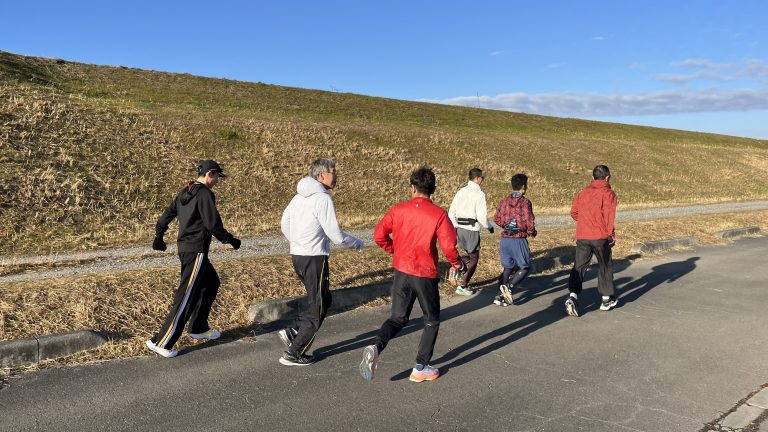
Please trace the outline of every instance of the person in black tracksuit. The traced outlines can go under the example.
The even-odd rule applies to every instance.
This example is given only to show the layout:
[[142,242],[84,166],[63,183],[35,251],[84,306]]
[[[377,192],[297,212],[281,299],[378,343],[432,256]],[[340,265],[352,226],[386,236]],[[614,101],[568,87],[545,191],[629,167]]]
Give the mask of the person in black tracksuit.
[[183,188],[161,216],[156,225],[156,235],[152,247],[156,250],[164,251],[167,247],[163,237],[173,219],[179,217],[179,230],[177,244],[181,268],[180,282],[168,315],[159,332],[145,343],[149,349],[164,357],[173,357],[178,353],[172,347],[181,335],[187,322],[189,321],[189,335],[196,339],[215,339],[221,336],[219,332],[210,328],[208,322],[208,317],[219,288],[220,282],[218,275],[208,258],[208,253],[213,235],[223,243],[228,243],[235,249],[239,249],[241,242],[224,228],[216,206],[214,194],[211,190],[225,174],[219,164],[211,160],[204,160],[198,167],[198,178]]

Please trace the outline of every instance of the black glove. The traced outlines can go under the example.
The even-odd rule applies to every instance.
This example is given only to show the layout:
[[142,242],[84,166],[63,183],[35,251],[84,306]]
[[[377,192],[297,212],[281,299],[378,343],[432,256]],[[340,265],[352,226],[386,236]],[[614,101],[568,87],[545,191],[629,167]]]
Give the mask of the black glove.
[[240,248],[241,244],[241,240],[234,237],[232,237],[229,241],[229,242],[232,246],[234,250],[238,250]]
[[159,251],[164,251],[168,248],[165,242],[162,237],[159,236],[154,239],[152,246],[153,249]]
[[491,225],[488,229],[489,233],[492,234],[494,233],[494,227],[492,226]]

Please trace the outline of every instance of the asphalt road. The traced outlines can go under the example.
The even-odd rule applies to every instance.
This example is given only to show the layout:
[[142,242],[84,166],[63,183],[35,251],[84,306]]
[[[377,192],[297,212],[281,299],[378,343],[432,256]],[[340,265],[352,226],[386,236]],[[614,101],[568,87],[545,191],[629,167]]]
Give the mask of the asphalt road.
[[566,272],[531,277],[518,295],[520,305],[504,308],[491,305],[492,287],[473,297],[444,300],[442,323],[433,362],[444,373],[436,382],[409,383],[422,321],[416,318],[384,351],[373,383],[363,382],[358,373],[361,350],[387,316],[388,308],[363,309],[329,317],[315,342],[315,354],[321,361],[309,367],[285,367],[276,362],[283,348],[274,332],[226,343],[203,343],[171,360],[153,356],[30,373],[10,380],[0,391],[0,431],[51,431],[142,430],[183,431],[246,430],[485,431],[697,431],[768,382],[768,334],[765,330],[768,278],[766,274],[768,236],[741,240],[728,246],[704,247],[616,266],[615,278],[620,291],[619,308],[609,312],[599,311],[593,268],[580,301],[585,309],[582,318],[567,317],[562,307],[567,279]]

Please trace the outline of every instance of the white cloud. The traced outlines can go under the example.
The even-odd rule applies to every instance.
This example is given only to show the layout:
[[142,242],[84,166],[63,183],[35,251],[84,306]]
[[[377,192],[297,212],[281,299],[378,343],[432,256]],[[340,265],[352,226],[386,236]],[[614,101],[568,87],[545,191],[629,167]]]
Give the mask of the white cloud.
[[762,61],[753,59],[744,61],[740,64],[722,64],[714,63],[707,59],[696,58],[692,58],[681,61],[672,63],[672,66],[682,68],[694,69],[695,71],[691,73],[664,73],[653,75],[653,79],[674,84],[684,84],[698,80],[707,80],[723,82],[734,81],[741,78],[746,78],[751,79],[768,77],[768,65]]
[[593,36],[591,39],[595,41],[603,41],[608,39],[607,37],[603,36]]
[[492,96],[466,96],[440,100],[427,100],[425,101],[454,105],[469,106],[486,108],[546,115],[588,117],[648,115],[728,111],[740,111],[768,109],[768,88],[752,89],[745,89],[718,90],[714,89],[702,90],[677,89],[630,94],[615,94],[609,95],[596,93],[576,92],[530,94],[524,93],[509,93]]
[[496,56],[501,54],[505,52],[503,51],[494,51],[490,53],[490,56]]
[[728,68],[732,66],[728,64],[718,64],[714,63],[707,59],[697,58],[692,58],[681,61],[672,63],[672,66],[679,67],[685,67],[701,69],[717,69]]
[[674,84],[683,84],[697,80],[710,80],[724,82],[734,81],[738,78],[722,71],[712,71],[706,70],[704,71],[699,71],[689,74],[659,74],[651,76],[653,79]]
[[744,71],[747,76],[755,78],[768,78],[768,64],[759,60],[747,60],[746,65]]

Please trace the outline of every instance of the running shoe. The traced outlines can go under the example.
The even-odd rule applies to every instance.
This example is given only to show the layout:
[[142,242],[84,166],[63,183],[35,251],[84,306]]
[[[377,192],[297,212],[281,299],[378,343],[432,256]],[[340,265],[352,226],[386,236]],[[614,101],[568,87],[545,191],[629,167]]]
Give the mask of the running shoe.
[[202,339],[209,340],[213,340],[217,339],[222,335],[219,331],[211,329],[209,329],[209,330],[203,333],[189,333],[189,336],[193,338],[198,340]]
[[409,378],[410,381],[415,382],[431,381],[436,380],[439,376],[439,371],[438,369],[428,365],[425,365],[421,371],[414,368]]
[[493,304],[503,307],[509,306],[509,305],[500,294],[494,297]]
[[575,299],[571,296],[569,296],[567,300],[565,302],[565,307],[567,314],[571,316],[577,317],[579,316],[577,300]]
[[286,351],[279,360],[280,363],[287,366],[305,366],[310,365],[314,363],[314,357],[310,355],[297,355]]
[[364,348],[363,353],[363,358],[359,366],[359,368],[362,378],[368,381],[372,380],[375,372],[379,357],[378,349],[376,345],[371,345]]
[[166,358],[170,358],[175,357],[178,353],[178,351],[174,349],[166,349],[159,347],[152,342],[152,340],[146,340],[146,344],[149,349],[159,355]]
[[616,306],[618,302],[617,298],[613,297],[603,297],[602,302],[600,308],[600,310],[606,311],[610,310]]
[[512,287],[509,286],[505,284],[501,284],[500,287],[500,293],[504,300],[509,304],[513,304],[514,301],[512,293]]
[[464,287],[460,285],[455,289],[455,294],[463,296],[470,296],[474,294],[474,291],[468,287]]

